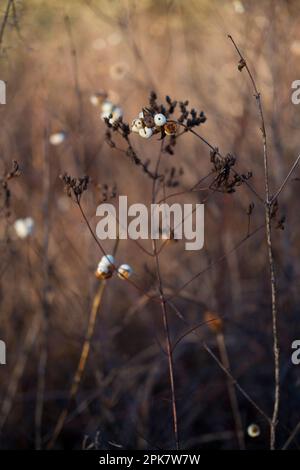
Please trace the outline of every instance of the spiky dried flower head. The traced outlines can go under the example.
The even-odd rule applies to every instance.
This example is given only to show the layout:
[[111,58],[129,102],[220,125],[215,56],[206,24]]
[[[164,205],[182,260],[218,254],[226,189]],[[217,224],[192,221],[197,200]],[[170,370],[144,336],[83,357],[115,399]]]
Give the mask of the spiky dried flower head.
[[207,326],[216,334],[217,334],[223,331],[223,326],[224,328],[223,321],[217,313],[213,312],[208,310],[208,311],[205,312],[204,317],[205,321],[207,322]]
[[[168,96],[166,96],[166,105],[158,104],[157,100],[157,96],[155,92],[151,92],[149,100],[149,105],[143,108],[141,112],[139,113],[138,118],[134,120],[131,127],[131,131],[137,133],[142,137],[147,138],[151,137],[150,133],[146,130],[149,128],[153,130],[152,135],[159,134],[160,132],[162,139],[166,136],[176,136],[179,124],[187,130],[191,129],[196,126],[198,126],[206,121],[206,118],[202,110],[199,114],[195,109],[188,110],[188,101],[180,102],[174,101]],[[172,119],[172,115],[178,105],[181,114],[177,120]],[[146,131],[140,131],[140,127],[137,124],[137,119],[140,119],[143,127]],[[168,153],[173,153],[169,151]]]
[[90,182],[90,178],[89,176],[85,176],[78,178],[76,178],[72,177],[66,173],[62,174],[64,175],[60,175],[60,179],[63,181],[67,195],[70,197],[74,196],[76,202],[79,202],[83,193],[87,190],[89,182]]

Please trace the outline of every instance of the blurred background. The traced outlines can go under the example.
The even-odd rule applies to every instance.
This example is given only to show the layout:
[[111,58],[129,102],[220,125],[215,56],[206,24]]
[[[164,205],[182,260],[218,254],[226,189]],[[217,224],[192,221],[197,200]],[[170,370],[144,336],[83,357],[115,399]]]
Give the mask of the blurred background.
[[[111,148],[106,141],[106,126],[101,117],[101,104],[97,98],[105,93],[110,101],[122,109],[124,122],[130,123],[147,104],[150,91],[154,89],[161,104],[167,95],[205,113],[207,120],[198,131],[224,154],[229,152],[237,158],[236,170],[244,173],[252,171],[251,185],[264,198],[263,159],[259,117],[248,75],[237,70],[238,56],[227,36],[231,34],[245,55],[262,94],[270,152],[270,180],[272,194],[279,187],[299,153],[300,108],[291,102],[291,83],[300,78],[299,1],[142,0],[0,1],[0,79],[7,83],[7,105],[0,105],[0,174],[2,179],[0,225],[0,337],[7,345],[7,364],[0,367],[0,448],[46,448],[61,412],[65,409],[83,345],[91,309],[100,284],[93,274],[102,255],[75,203],[66,194],[59,176],[65,172],[75,177],[89,175],[92,179],[89,190],[82,196],[82,205],[94,230],[97,222],[96,207],[115,184],[118,194],[127,195],[129,203],[151,203],[152,180],[125,155],[126,143],[121,137],[114,138],[117,148]],[[237,390],[214,358],[202,347],[204,342],[266,415],[273,414],[274,376],[270,286],[264,227],[235,248],[246,236],[264,223],[264,206],[245,184],[232,194],[213,193],[205,204],[205,246],[200,252],[185,252],[183,242],[167,244],[159,258],[165,292],[175,295],[168,311],[172,343],[181,338],[173,352],[180,441],[182,449],[263,449],[269,447],[269,425],[265,416]],[[129,263],[134,271],[133,280],[139,289],[115,276],[106,283],[83,375],[54,448],[143,449],[174,449],[168,369],[160,304],[149,300],[149,292],[156,293],[155,261],[129,239],[120,241],[116,255],[118,263]],[[299,367],[291,365],[291,341],[300,339],[299,300],[299,170],[295,171],[279,200],[277,222],[285,218],[284,229],[274,222],[274,247],[278,285],[279,337],[281,356],[281,401],[276,446],[282,447],[300,419],[299,402]],[[187,190],[212,170],[209,148],[188,132],[178,139],[173,155],[162,153],[161,169],[168,174],[176,169],[177,190]],[[130,141],[140,158],[153,170],[161,144],[156,137],[147,140],[133,134]],[[6,197],[4,177],[10,170],[13,159],[19,163],[21,176],[9,180],[10,198]],[[210,191],[186,193],[176,200],[199,204]],[[185,335],[188,330],[210,318],[220,318],[218,323],[205,324]],[[31,229],[27,232],[16,227],[30,217]],[[115,243],[106,240],[102,245],[109,254]],[[179,292],[180,287],[199,272],[203,273]],[[298,449],[297,437],[290,446]]]

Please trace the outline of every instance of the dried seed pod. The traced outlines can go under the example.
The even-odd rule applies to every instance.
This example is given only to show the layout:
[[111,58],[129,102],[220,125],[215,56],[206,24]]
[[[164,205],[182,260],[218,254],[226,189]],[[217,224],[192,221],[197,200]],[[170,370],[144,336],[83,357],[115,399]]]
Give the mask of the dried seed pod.
[[167,120],[163,113],[159,113],[154,115],[154,122],[156,126],[160,127],[165,125],[167,121]]
[[132,275],[133,271],[131,267],[127,264],[122,264],[118,269],[118,277],[124,280],[124,279],[128,279]]
[[205,321],[207,322],[207,326],[215,333],[217,334],[221,332],[223,329],[223,322],[219,315],[215,313],[210,311],[206,311],[204,315]]
[[144,123],[146,127],[151,128],[155,127],[155,123],[154,118],[150,115],[146,115],[144,118]]
[[153,135],[153,132],[151,128],[145,127],[139,130],[139,135],[144,138],[148,139],[149,138]]
[[260,429],[258,425],[256,424],[250,424],[247,429],[247,433],[251,438],[255,438],[259,436],[260,434]]
[[164,130],[165,134],[170,136],[171,135],[175,135],[177,132],[177,124],[174,122],[169,122],[164,125]]

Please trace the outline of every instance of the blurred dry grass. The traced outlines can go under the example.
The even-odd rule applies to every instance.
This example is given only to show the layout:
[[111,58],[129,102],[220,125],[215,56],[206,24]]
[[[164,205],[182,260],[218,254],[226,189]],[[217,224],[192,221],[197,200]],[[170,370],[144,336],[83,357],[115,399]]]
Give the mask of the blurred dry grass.
[[[100,253],[77,209],[65,195],[58,175],[65,171],[75,176],[89,174],[96,183],[117,183],[119,193],[128,195],[130,202],[151,201],[151,181],[119,151],[108,147],[104,141],[105,127],[99,118],[99,110],[91,106],[89,99],[92,93],[105,89],[124,110],[124,119],[130,122],[147,102],[149,91],[155,89],[162,101],[167,93],[174,99],[188,99],[193,107],[204,111],[208,118],[201,133],[224,152],[237,154],[240,170],[253,172],[252,185],[263,195],[263,162],[256,107],[247,78],[237,70],[237,57],[226,36],[230,32],[246,54],[262,93],[270,145],[272,189],[278,187],[298,154],[299,109],[290,102],[291,83],[300,76],[299,10],[297,1],[234,2],[230,1],[92,1],[33,1],[27,2],[15,1],[19,33],[10,18],[2,43],[0,78],[8,82],[7,106],[0,106],[1,125],[0,136],[1,174],[14,158],[21,164],[22,176],[11,184],[12,194],[10,224],[20,217],[32,216],[37,224],[34,236],[25,240],[17,240],[10,225],[7,242],[7,221],[2,217],[0,224],[1,239],[0,338],[6,340],[8,364],[0,368],[2,405],[14,367],[24,359],[24,344],[34,322],[47,317],[46,344],[38,333],[25,352],[27,360],[17,379],[15,395],[1,433],[1,448],[30,448],[35,446],[38,367],[41,351],[47,350],[42,428],[42,447],[51,436],[59,413],[64,406],[76,368],[97,283],[93,275]],[[72,412],[57,443],[57,447],[80,448],[86,435],[92,441],[99,430],[101,448],[114,448],[114,443],[127,448],[167,448],[173,445],[172,438],[167,362],[160,346],[163,335],[159,308],[126,283],[114,278],[108,283],[97,323],[90,356]],[[270,299],[264,235],[262,230],[212,269],[206,271],[173,301],[191,325],[204,321],[205,310],[213,310],[224,316],[225,338],[233,375],[267,414],[271,415],[273,395],[273,377]],[[204,339],[218,355],[216,337],[205,325],[185,338],[175,350],[175,376],[177,385],[180,434],[183,448],[236,448],[237,444],[224,373],[201,346]],[[275,231],[275,254],[279,284],[279,296],[282,399],[278,442],[281,446],[300,417],[298,410],[299,381],[296,368],[290,363],[291,341],[300,336],[299,309],[299,234],[298,211],[299,184],[292,180],[281,196],[279,211],[287,217],[285,231]],[[186,280],[233,247],[247,232],[247,207],[255,199],[243,185],[236,195],[215,195],[206,205],[205,248],[200,252],[185,252],[181,243],[169,246],[160,258],[165,287],[175,291]],[[163,167],[183,166],[184,174],[181,184],[185,189],[207,174],[211,167],[208,149],[192,136],[186,135],[178,141],[175,156],[163,155]],[[118,259],[134,266],[136,282],[146,290],[154,286],[154,266],[131,241],[123,241],[118,248]],[[246,436],[246,448],[267,448],[269,426],[243,396],[237,394],[244,431],[252,421],[261,425],[261,435],[254,440]],[[150,142],[133,137],[138,153],[154,162],[160,145],[155,139]],[[72,47],[64,20],[68,14],[78,64],[78,79],[82,102],[79,108],[74,82]],[[95,209],[100,196],[96,189],[84,196],[84,208],[95,225]],[[61,130],[67,131],[67,140],[59,147],[45,145],[45,129],[48,134]],[[172,338],[177,339],[187,327],[170,311]],[[256,203],[251,223],[253,229],[263,222],[263,209]],[[189,202],[200,202],[201,193],[188,196]],[[109,253],[113,245],[107,242],[104,246]]]

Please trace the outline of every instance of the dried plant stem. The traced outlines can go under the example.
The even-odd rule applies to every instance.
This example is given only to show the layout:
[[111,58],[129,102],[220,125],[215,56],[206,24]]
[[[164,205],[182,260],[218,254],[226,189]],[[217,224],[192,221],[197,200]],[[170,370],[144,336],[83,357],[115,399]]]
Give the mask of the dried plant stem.
[[[245,450],[244,432],[238,402],[234,385],[232,380],[227,374],[226,378],[228,393],[234,421],[235,425],[236,434],[240,450]],[[228,355],[224,336],[223,332],[219,332],[216,337],[222,364],[228,372],[231,369]]]
[[280,399],[280,355],[278,341],[277,299],[275,267],[273,252],[271,228],[271,221],[272,201],[270,201],[269,178],[269,168],[268,159],[267,138],[263,111],[261,97],[252,74],[244,58],[232,37],[229,34],[229,38],[233,44],[240,58],[241,69],[245,68],[251,81],[255,95],[260,117],[260,128],[262,136],[263,144],[264,176],[265,184],[265,215],[266,237],[270,274],[272,313],[273,350],[274,360],[274,402],[272,419],[270,425],[270,446],[271,450],[275,450],[276,440],[276,429],[278,422],[278,418]]
[[[156,256],[156,270],[158,281],[158,286],[160,295],[162,314],[164,328],[166,340],[166,350],[168,361],[169,375],[171,391],[172,403],[173,424],[175,441],[177,451],[180,447],[179,442],[178,423],[177,412],[176,396],[175,387],[174,374],[173,353],[171,343],[167,310],[166,306],[166,302],[163,290],[160,271],[159,262],[158,256]],[[155,253],[156,253],[156,247],[155,240],[153,240]]]
[[48,449],[52,448],[60,434],[63,428],[66,419],[68,414],[70,405],[78,390],[85,368],[89,354],[91,344],[91,340],[94,332],[97,316],[102,299],[106,284],[106,282],[102,281],[99,286],[93,301],[89,319],[88,324],[87,330],[86,337],[83,344],[78,364],[72,383],[70,390],[69,395],[68,403],[61,413],[59,417],[52,437],[47,446]]
[[[166,351],[168,363],[170,385],[171,391],[173,426],[176,450],[180,450],[178,426],[177,409],[175,386],[174,373],[173,352],[170,335],[168,316],[166,304],[166,299],[164,294],[159,261],[159,257],[156,244],[156,240],[152,238],[153,255],[154,253],[155,259],[156,271],[158,286],[163,322],[166,344]],[[155,171],[155,174],[157,177],[162,154],[162,145],[161,145],[159,154],[157,159]],[[156,194],[156,184],[157,178],[154,178],[152,188],[152,203],[155,204]]]
[[273,255],[271,232],[270,213],[270,206],[266,206],[266,227],[268,251],[270,272],[271,289],[272,307],[272,319],[273,341],[274,365],[275,382],[273,415],[272,417],[270,439],[270,446],[272,450],[275,449],[276,439],[276,430],[278,418],[280,398],[280,356],[278,342],[277,308],[277,298],[275,270]]

